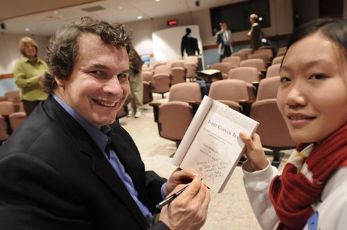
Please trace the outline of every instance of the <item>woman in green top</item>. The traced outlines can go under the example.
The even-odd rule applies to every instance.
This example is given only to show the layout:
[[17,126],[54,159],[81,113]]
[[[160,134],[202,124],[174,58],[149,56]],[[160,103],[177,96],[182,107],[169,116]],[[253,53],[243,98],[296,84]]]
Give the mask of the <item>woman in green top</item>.
[[37,58],[38,50],[38,46],[36,42],[30,37],[24,37],[20,40],[19,45],[20,51],[23,56],[22,58],[18,60],[14,68],[15,82],[20,89],[25,112],[29,115],[40,101],[46,100],[47,94],[41,90],[40,81],[43,76],[48,70],[47,64],[41,59]]

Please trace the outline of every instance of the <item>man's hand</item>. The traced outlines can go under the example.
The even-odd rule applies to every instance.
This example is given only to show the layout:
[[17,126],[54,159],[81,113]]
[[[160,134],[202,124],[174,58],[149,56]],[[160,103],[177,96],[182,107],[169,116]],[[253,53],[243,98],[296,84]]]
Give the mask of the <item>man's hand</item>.
[[187,170],[176,169],[171,175],[167,181],[166,183],[165,190],[165,195],[167,195],[173,191],[176,187],[177,186],[181,184],[186,184],[191,182],[197,175],[195,172]]
[[[200,229],[206,220],[208,207],[210,200],[210,194],[208,189],[202,182],[200,176],[195,176],[193,180],[181,194],[170,203],[162,208],[160,215],[159,220],[166,224],[171,230],[185,229],[186,230]],[[178,185],[172,192],[176,192],[185,186],[183,185]]]

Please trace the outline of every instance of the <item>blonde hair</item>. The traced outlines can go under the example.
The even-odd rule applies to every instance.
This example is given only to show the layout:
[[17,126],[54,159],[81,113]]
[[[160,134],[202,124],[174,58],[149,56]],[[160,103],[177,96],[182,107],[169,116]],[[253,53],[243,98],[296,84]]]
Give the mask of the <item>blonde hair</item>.
[[19,42],[19,48],[22,55],[25,56],[25,52],[24,51],[25,47],[29,45],[33,45],[36,49],[36,52],[38,52],[38,46],[37,44],[32,38],[28,37],[23,37]]
[[253,14],[250,15],[250,18],[253,19],[257,20],[258,19],[258,15],[253,13]]

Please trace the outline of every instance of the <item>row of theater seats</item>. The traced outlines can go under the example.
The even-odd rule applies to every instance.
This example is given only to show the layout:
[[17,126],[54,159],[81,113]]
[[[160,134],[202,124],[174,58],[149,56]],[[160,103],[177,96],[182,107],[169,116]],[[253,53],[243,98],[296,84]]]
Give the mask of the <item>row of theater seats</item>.
[[235,53],[231,56],[223,59],[223,61],[219,63],[212,64],[209,68],[218,70],[222,73],[222,77],[226,80],[229,70],[234,68],[241,67],[252,67],[256,68],[259,74],[259,78],[270,77],[278,74],[280,65],[283,58],[283,53],[287,49],[284,47],[280,48],[278,54],[274,59],[273,49],[264,47],[253,52],[249,48],[242,49]]
[[[164,61],[156,62],[151,63],[150,66],[144,65],[142,69],[142,73],[144,84],[144,89],[148,88],[154,93],[161,94],[163,99],[165,93],[169,92],[171,86],[181,82],[192,81],[196,76],[198,65],[198,57],[194,56],[190,56],[182,60],[173,60],[165,62]],[[144,95],[147,95],[146,90],[144,90]]]
[[25,111],[24,113],[23,105],[20,99],[19,92],[18,90],[13,90],[6,92],[4,96],[0,97],[0,144],[8,138],[10,134],[18,128],[20,127],[27,117]]
[[[287,128],[276,104],[276,99],[277,89],[279,85],[279,76],[260,80],[257,94],[255,99],[251,99],[247,85],[245,81],[237,79],[226,79],[212,82],[208,96],[214,99],[226,104],[231,108],[243,113],[252,118],[260,123],[257,132],[260,136],[264,147],[268,148],[272,150],[273,158],[272,164],[278,166],[281,160],[281,150],[294,148],[294,143],[291,139]],[[178,83],[171,87],[168,102],[162,103],[152,103],[154,114],[154,119],[158,125],[159,135],[164,138],[174,141],[178,145],[182,139],[201,101],[202,97],[199,84],[194,82]]]

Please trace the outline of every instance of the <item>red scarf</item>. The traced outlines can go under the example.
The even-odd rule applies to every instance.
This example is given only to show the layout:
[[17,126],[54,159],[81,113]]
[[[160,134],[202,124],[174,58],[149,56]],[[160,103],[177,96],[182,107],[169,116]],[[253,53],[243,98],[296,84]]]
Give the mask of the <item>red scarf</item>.
[[[297,167],[291,163],[287,163],[281,175],[274,178],[270,186],[269,195],[271,201],[280,220],[280,223],[277,229],[281,230],[288,229],[303,229],[308,219],[313,213],[311,205],[319,201],[323,190],[326,183],[339,167],[347,166],[347,123],[338,130],[319,144],[313,148],[305,163],[307,166],[308,171],[312,173],[312,180],[308,179],[302,172],[297,172]],[[302,150],[302,146],[297,150],[298,151]]]

